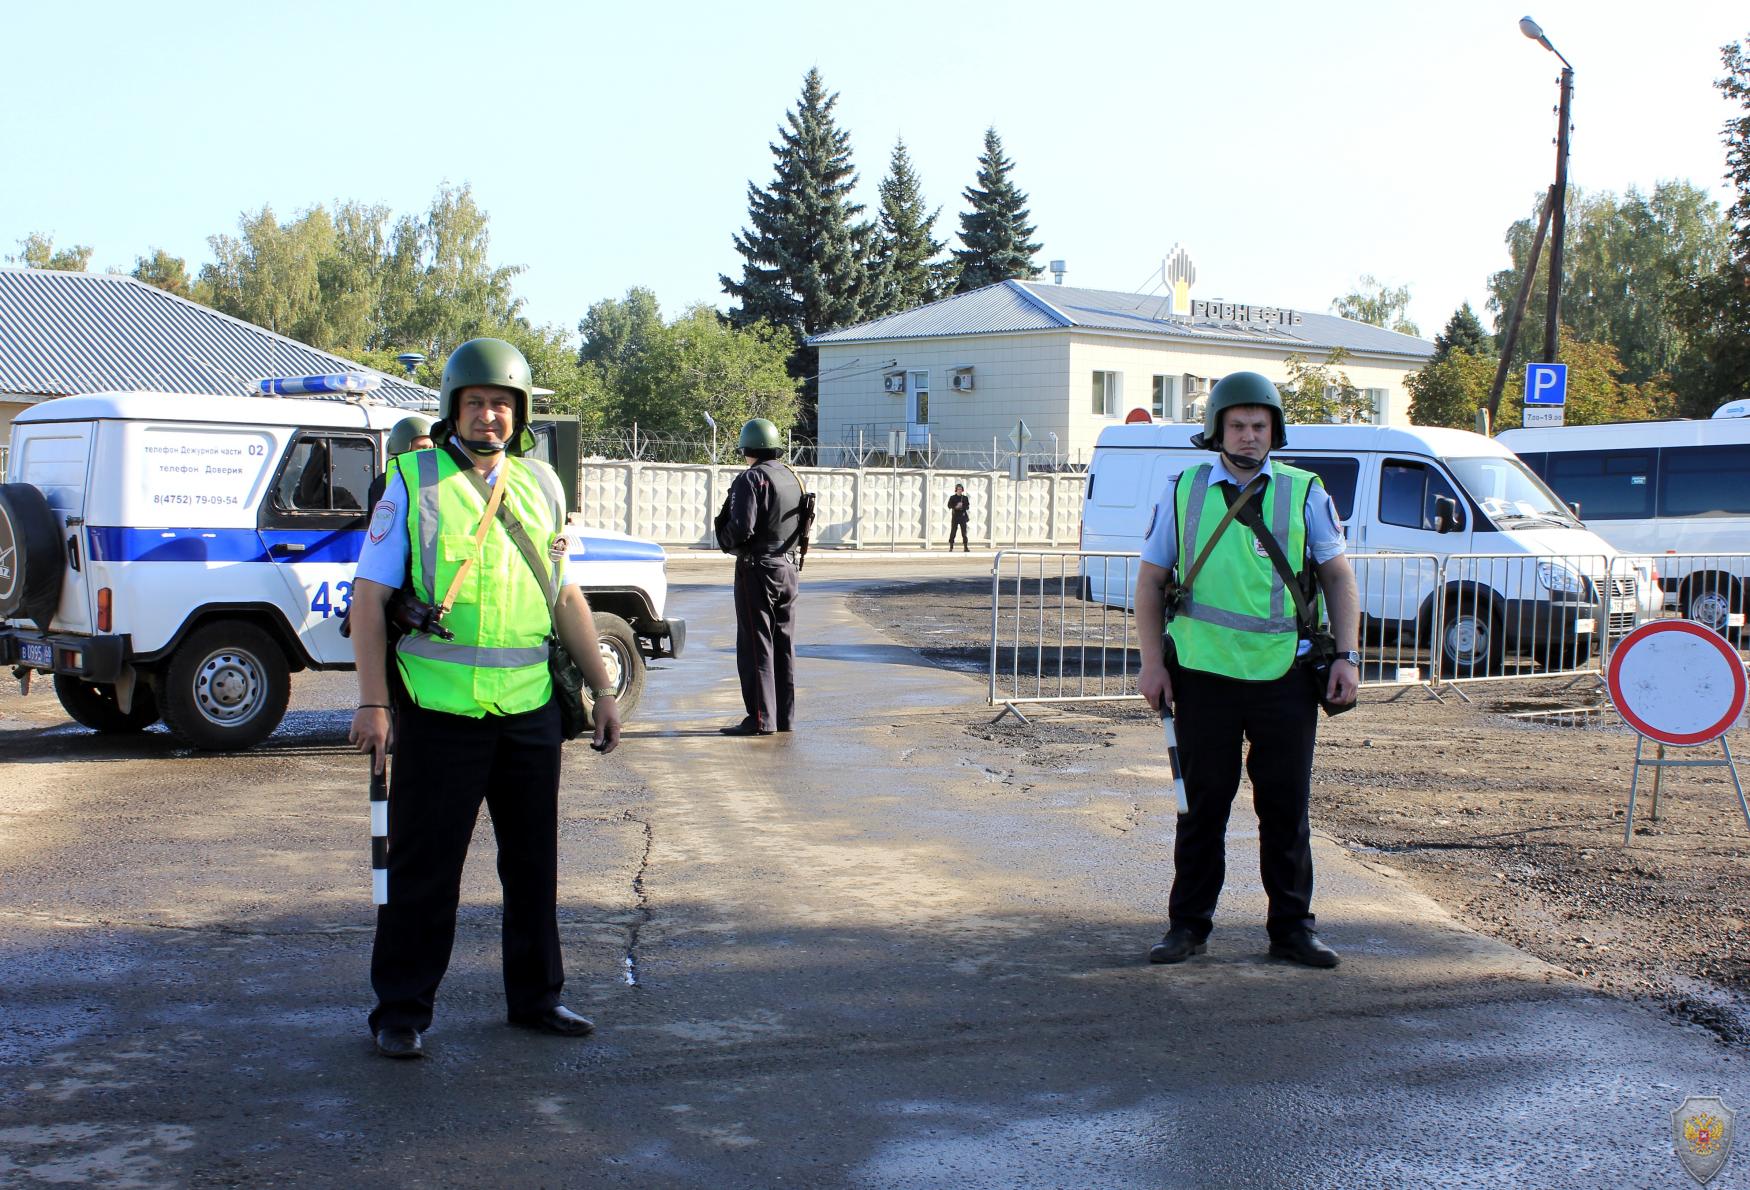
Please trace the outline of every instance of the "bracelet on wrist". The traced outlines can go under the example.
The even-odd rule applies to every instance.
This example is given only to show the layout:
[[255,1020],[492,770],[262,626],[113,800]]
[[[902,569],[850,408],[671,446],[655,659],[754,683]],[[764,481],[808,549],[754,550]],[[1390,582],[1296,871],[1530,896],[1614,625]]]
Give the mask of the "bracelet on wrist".
[[392,709],[388,704],[372,703],[360,703],[358,709]]
[[603,698],[616,697],[616,692],[613,688],[597,689],[590,687],[591,698],[598,701]]

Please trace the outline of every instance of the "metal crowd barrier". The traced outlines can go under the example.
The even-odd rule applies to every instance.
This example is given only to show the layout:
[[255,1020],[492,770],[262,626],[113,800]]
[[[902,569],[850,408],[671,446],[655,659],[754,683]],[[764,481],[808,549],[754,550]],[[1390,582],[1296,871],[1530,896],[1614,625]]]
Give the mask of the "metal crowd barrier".
[[[1750,590],[1750,554],[1607,558],[1603,555],[1431,554],[1351,553],[1360,596],[1363,688],[1460,688],[1467,683],[1535,678],[1570,679],[1600,675],[1609,646],[1650,616],[1699,612],[1713,617],[1744,649],[1750,646],[1743,629],[1746,595]],[[1005,549],[997,555],[992,569],[989,699],[992,706],[1140,698],[1135,684],[1140,662],[1132,614],[1138,554]],[[1655,568],[1667,583],[1662,592],[1652,579]]]
[[1644,612],[1636,624],[1650,618],[1682,618],[1692,620],[1720,633],[1742,653],[1750,651],[1750,633],[1746,633],[1747,596],[1750,592],[1750,553],[1672,553],[1618,558],[1613,571],[1619,575],[1646,569],[1656,570],[1661,597],[1654,608]]

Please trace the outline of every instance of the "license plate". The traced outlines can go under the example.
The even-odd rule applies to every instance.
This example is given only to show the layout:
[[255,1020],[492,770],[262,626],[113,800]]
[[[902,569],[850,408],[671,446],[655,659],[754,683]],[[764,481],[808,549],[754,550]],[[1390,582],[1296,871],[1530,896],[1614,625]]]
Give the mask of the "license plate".
[[20,660],[26,664],[52,669],[53,665],[53,652],[50,644],[39,642],[19,641]]
[[1610,610],[1612,614],[1618,614],[1633,613],[1636,609],[1636,600],[1631,596],[1621,596],[1610,599]]

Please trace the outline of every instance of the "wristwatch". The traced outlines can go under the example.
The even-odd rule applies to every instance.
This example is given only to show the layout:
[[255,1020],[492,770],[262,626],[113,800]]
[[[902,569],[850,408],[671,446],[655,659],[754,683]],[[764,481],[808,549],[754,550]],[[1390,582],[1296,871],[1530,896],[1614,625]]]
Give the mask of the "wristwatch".
[[616,697],[616,690],[611,687],[602,689],[598,689],[591,687],[589,691],[592,699],[599,700],[605,697]]
[[1362,661],[1362,654],[1356,650],[1351,650],[1338,655],[1338,659],[1346,660],[1359,669]]

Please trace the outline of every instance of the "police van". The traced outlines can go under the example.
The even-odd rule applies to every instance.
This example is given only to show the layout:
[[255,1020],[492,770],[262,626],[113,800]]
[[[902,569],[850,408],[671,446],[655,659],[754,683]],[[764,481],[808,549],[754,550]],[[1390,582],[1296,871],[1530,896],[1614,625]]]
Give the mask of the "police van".
[[[1364,633],[1369,642],[1428,642],[1447,677],[1472,677],[1500,671],[1506,652],[1526,653],[1548,668],[1569,669],[1602,651],[1604,632],[1625,632],[1658,606],[1658,590],[1649,566],[1622,570],[1615,549],[1585,527],[1513,453],[1491,439],[1465,431],[1440,428],[1289,424],[1286,446],[1269,457],[1317,473],[1331,496],[1352,553],[1419,555],[1447,564],[1446,586],[1436,590],[1434,566],[1374,558],[1356,562]],[[1182,469],[1216,457],[1189,442],[1198,425],[1172,423],[1113,426],[1101,433],[1089,466],[1080,547],[1091,553],[1140,550],[1156,503]],[[1133,607],[1135,572],[1089,560],[1084,565],[1084,593],[1090,600]],[[1441,640],[1430,641],[1438,601]]]
[[[353,668],[352,642],[341,634],[366,525],[370,484],[385,468],[384,439],[408,410],[357,400],[125,392],[72,396],[41,402],[16,416],[0,503],[0,657],[28,688],[33,673],[47,674],[71,718],[102,732],[137,732],[160,720],[187,745],[206,750],[243,750],[270,735],[285,714],[293,671]],[[663,547],[617,533],[571,526],[569,570],[587,594],[623,718],[631,715],[645,682],[645,658],[679,657],[685,641],[685,622],[665,618],[667,585]]]

